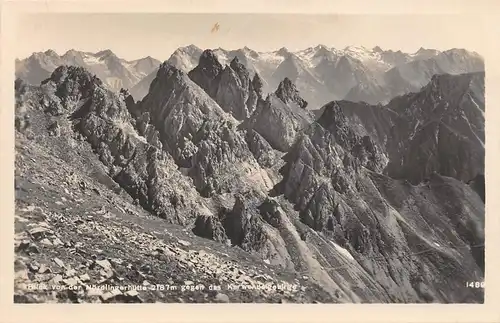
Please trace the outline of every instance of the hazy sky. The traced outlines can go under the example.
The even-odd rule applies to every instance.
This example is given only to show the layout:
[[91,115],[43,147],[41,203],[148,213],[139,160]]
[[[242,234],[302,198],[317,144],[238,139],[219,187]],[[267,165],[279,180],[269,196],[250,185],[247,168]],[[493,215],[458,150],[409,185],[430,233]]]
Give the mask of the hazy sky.
[[[447,15],[332,15],[252,14],[141,14],[137,13],[109,14],[61,13],[23,15],[18,21],[16,55],[20,58],[26,57],[37,51],[44,51],[50,48],[61,54],[70,49],[94,52],[108,48],[124,59],[135,59],[149,55],[163,61],[167,59],[177,47],[194,44],[202,48],[218,48],[233,49],[246,46],[258,51],[274,50],[284,46],[291,50],[297,50],[320,44],[341,48],[349,45],[362,46],[371,48],[377,45],[383,48],[413,52],[421,47],[427,48],[446,49],[458,47],[481,52],[481,40],[482,28],[481,21],[471,16]],[[212,34],[211,30],[216,22],[220,25],[219,31]]]

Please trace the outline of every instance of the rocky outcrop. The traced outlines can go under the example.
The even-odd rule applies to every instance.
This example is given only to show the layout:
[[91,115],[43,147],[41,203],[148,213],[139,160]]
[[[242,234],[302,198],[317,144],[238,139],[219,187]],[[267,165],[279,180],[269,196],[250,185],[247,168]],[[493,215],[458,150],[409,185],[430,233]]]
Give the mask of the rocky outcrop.
[[260,165],[264,167],[271,167],[278,162],[279,155],[277,151],[257,132],[253,129],[247,129],[245,137],[246,141],[250,150]]
[[386,153],[390,160],[385,171],[390,177],[406,179],[415,184],[427,179],[434,172],[447,176],[453,177],[465,182],[472,180],[476,175],[484,173],[484,160],[485,156],[484,145],[485,134],[484,129],[484,73],[457,75],[441,75],[433,77],[431,82],[418,93],[410,94],[393,99],[390,103],[383,107],[343,101],[339,103],[343,111],[348,117],[350,124],[361,132],[371,136]]
[[217,92],[219,82],[218,78],[220,74],[224,68],[219,62],[214,54],[211,50],[204,50],[200,57],[198,65],[192,70],[188,74],[189,78],[194,82],[200,86],[209,96],[213,98]]
[[262,84],[260,84],[258,75],[252,80],[248,71],[236,56],[230,63],[223,68],[211,50],[205,50],[200,58],[198,66],[188,73],[189,77],[209,94],[220,106],[225,111],[232,114],[238,120],[243,120],[249,117],[255,109],[258,101],[262,92]]
[[307,106],[307,102],[301,98],[298,91],[295,86],[290,80],[289,78],[285,77],[285,79],[279,84],[278,88],[275,93],[277,97],[287,104],[293,103],[304,110]]
[[[410,302],[430,296],[433,301],[443,300],[441,291],[445,291],[446,298],[457,302],[478,297],[477,291],[462,288],[452,279],[444,279],[443,283],[435,283],[433,276],[448,277],[448,269],[464,279],[471,273],[478,279],[482,278],[481,264],[468,252],[469,248],[481,253],[480,244],[470,242],[469,235],[485,238],[481,230],[469,234],[463,231],[462,223],[474,223],[477,228],[484,227],[484,204],[472,190],[456,180],[436,175],[426,187],[417,187],[379,175],[363,167],[357,169],[348,162],[355,159],[338,144],[332,144],[326,131],[317,126],[314,137],[322,136],[326,145],[319,141],[305,140],[297,146],[296,159],[289,161],[282,185],[286,196],[299,208],[302,221],[312,228],[332,237],[335,243],[349,251],[368,273],[379,278],[380,285],[390,294],[394,302]],[[328,167],[322,166],[321,151],[332,151],[329,165],[339,165],[329,172]],[[451,200],[456,202],[444,205],[437,201]],[[445,260],[449,267],[439,267]],[[421,291],[422,287],[427,291],[424,297]],[[406,254],[405,258],[399,258],[398,254]],[[312,154],[317,155],[317,159],[309,158]],[[458,256],[451,256],[455,251]],[[440,221],[447,218],[445,223]]]
[[[165,62],[160,68],[157,77],[151,85],[151,92],[134,108],[136,115],[150,114],[151,123],[158,132],[160,140],[165,151],[172,155],[177,164],[192,178],[197,189],[204,196],[209,196],[220,193],[237,191],[245,185],[245,179],[254,168],[258,168],[258,164],[249,150],[243,134],[238,131],[236,120],[225,112],[213,99],[181,71]],[[199,60],[203,62],[210,59],[209,53]]]
[[221,223],[219,219],[214,216],[208,215],[201,215],[197,217],[195,222],[194,227],[191,231],[197,236],[213,240],[218,242],[225,243],[228,239],[224,228]]
[[245,250],[249,251],[254,250],[260,250],[263,246],[267,239],[262,227],[262,221],[257,210],[259,204],[255,197],[250,197],[251,193],[247,193],[246,196],[242,195],[237,195],[232,211],[224,211],[221,215],[221,220],[228,236],[230,238],[233,245],[241,246]]
[[[332,102],[325,107],[321,116],[299,139],[285,157],[286,164],[283,168],[283,181],[275,188],[276,192],[282,192],[299,209],[301,221],[315,230],[331,237],[336,244],[345,249],[372,275],[377,276],[383,289],[389,292],[393,301],[407,301],[419,299],[440,301],[445,297],[459,302],[480,297],[476,292],[459,287],[459,283],[445,278],[439,284],[434,282],[432,276],[446,277],[451,272],[465,279],[471,273],[480,279],[483,274],[484,204],[479,196],[455,174],[446,173],[446,168],[437,168],[427,177],[427,181],[419,185],[414,185],[403,179],[394,179],[382,174],[398,154],[383,144],[403,138],[395,135],[393,127],[405,124],[391,119],[398,110],[388,108],[377,115],[370,115],[370,109],[363,107],[363,115],[351,110],[352,104],[345,102]],[[418,124],[418,116],[443,115],[444,111],[458,109],[476,115],[478,108],[463,105],[463,91],[458,87],[463,80],[459,78],[453,87],[448,80],[440,86],[440,96],[426,90],[416,96],[420,99],[404,106],[414,110],[421,105],[429,108],[424,99],[436,100],[427,113],[408,112]],[[400,174],[409,178],[421,167],[417,162]],[[439,154],[428,155],[429,163],[439,162]],[[457,91],[452,99],[446,96],[447,89]],[[445,260],[449,267],[439,267]],[[447,147],[456,152],[456,145]],[[463,165],[467,165],[470,159],[466,158]],[[414,145],[406,151],[415,151]],[[472,153],[476,148],[471,147],[468,151]],[[406,254],[403,259],[397,254]],[[437,175],[441,170],[445,176]],[[472,163],[480,168],[480,163]],[[427,140],[435,138],[429,135]]]
[[275,149],[282,152],[287,151],[293,144],[298,134],[312,122],[313,117],[311,113],[303,109],[306,104],[304,100],[300,98],[296,89],[288,78],[279,84],[277,92],[267,96],[266,100],[261,100],[255,112],[248,121],[248,127],[253,129],[258,133]]
[[[51,109],[43,111],[50,116],[58,117],[61,122],[74,129],[76,136],[80,135],[88,141],[108,171],[108,175],[122,187],[147,210],[170,221],[182,224],[188,222],[197,214],[196,197],[192,196],[193,192],[191,185],[178,171],[173,160],[158,147],[149,143],[135,130],[132,118],[127,109],[123,95],[118,96],[103,88],[102,82],[82,68],[72,67],[59,67],[50,78],[44,81],[39,92],[34,93],[34,98]],[[68,117],[72,124],[68,124],[63,119]],[[175,186],[168,183],[175,182]],[[67,128],[66,132],[73,131]]]

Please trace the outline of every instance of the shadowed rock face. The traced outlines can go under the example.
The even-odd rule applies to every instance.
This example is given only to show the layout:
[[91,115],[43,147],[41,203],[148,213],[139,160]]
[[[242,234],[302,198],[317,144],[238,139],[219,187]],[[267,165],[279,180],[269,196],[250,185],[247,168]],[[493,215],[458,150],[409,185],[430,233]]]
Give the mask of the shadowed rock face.
[[[382,258],[391,263],[391,250],[408,247],[412,253],[420,253],[413,247],[426,245],[433,249],[448,248],[468,254],[470,269],[480,276],[484,270],[484,178],[482,174],[484,167],[484,106],[481,99],[484,81],[481,74],[454,76],[437,76],[420,92],[395,99],[385,107],[345,102],[333,102],[325,106],[319,120],[307,130],[285,157],[287,163],[283,169],[283,180],[277,188],[300,209],[302,221],[317,231],[327,231],[342,246],[348,245],[354,253],[370,255],[366,258]],[[416,286],[409,274],[397,274],[396,265],[388,272],[386,288],[391,289],[392,282],[402,279],[396,285],[413,286],[413,291],[399,291],[397,297],[410,297],[413,292],[424,298],[419,286],[426,281],[425,275],[417,274],[419,282]],[[428,254],[401,262],[403,270],[411,272],[411,268],[433,266]],[[444,255],[451,267],[442,270],[452,270],[457,274],[464,265],[460,259]],[[426,287],[425,297],[439,298],[444,286]],[[438,124],[437,132],[426,131],[433,124]],[[473,178],[472,189],[463,182]],[[387,222],[399,223],[395,226],[384,226]],[[457,300],[465,296],[456,294]],[[389,238],[399,236],[401,240]]]
[[160,69],[148,95],[134,108],[137,113],[148,113],[151,117],[151,123],[157,130],[165,151],[172,155],[177,164],[192,178],[197,189],[203,196],[209,196],[227,191],[234,191],[245,185],[245,177],[258,165],[248,147],[245,141],[243,134],[238,131],[236,120],[228,114],[206,93],[182,72],[168,64],[163,64]]
[[390,160],[384,172],[393,178],[406,179],[415,185],[427,179],[433,172],[458,179],[464,182],[470,181],[478,174],[484,174],[484,141],[485,137],[484,126],[484,73],[475,73],[454,76],[450,75],[434,76],[431,82],[419,92],[402,96],[394,99],[384,107],[344,101],[337,102],[347,117],[352,128],[373,138]]
[[192,81],[199,85],[203,89],[221,106],[223,110],[232,114],[236,119],[241,120],[248,118],[255,109],[259,98],[262,93],[262,85],[259,76],[255,73],[254,80],[250,80],[250,74],[236,56],[224,69],[211,50],[205,50],[201,56],[199,61],[199,65],[192,70],[188,74]]
[[[483,302],[483,290],[466,288],[463,281],[481,281],[484,275],[484,146],[478,145],[484,141],[484,75],[437,76],[422,91],[400,97],[383,107],[337,100],[325,105],[316,121],[291,81],[285,78],[271,95],[262,98],[262,82],[257,73],[252,77],[238,58],[223,67],[209,49],[200,57],[199,64],[188,75],[166,62],[161,65],[144,99],[135,103],[127,91],[114,94],[103,88],[101,80],[81,68],[60,67],[39,88],[16,82],[16,128],[18,140],[29,141],[31,150],[22,152],[36,158],[45,155],[63,159],[65,167],[79,173],[85,170],[91,180],[104,184],[103,193],[118,200],[129,199],[140,209],[176,225],[169,228],[174,239],[183,234],[184,247],[210,239],[217,242],[210,246],[219,252],[239,252],[243,257],[254,257],[255,267],[264,270],[272,268],[292,281],[296,278],[315,292],[301,292],[286,299],[299,302]],[[151,230],[160,225],[147,218],[143,225]],[[257,299],[269,299],[256,291],[250,291]],[[215,276],[228,274],[231,269],[225,267]],[[128,241],[116,240],[125,249]],[[153,260],[153,267],[167,260]],[[236,302],[243,298],[231,295]]]
[[484,203],[485,201],[485,179],[484,174],[478,174],[473,180],[469,182],[469,184],[478,194],[481,198]]
[[307,106],[307,102],[301,98],[298,91],[292,82],[286,77],[279,85],[275,93],[277,97],[281,99],[284,103],[290,103],[292,102],[298,105],[300,108],[305,109]]
[[[147,135],[149,142],[134,129],[135,121],[128,111],[125,102],[124,92],[118,96],[104,89],[101,81],[83,69],[75,67],[60,67],[54,71],[50,79],[45,80],[32,99],[32,105],[41,102],[41,107],[48,116],[59,116],[66,124],[71,121],[71,126],[77,134],[88,141],[107,171],[109,177],[122,187],[147,210],[172,222],[183,223],[197,213],[195,200],[187,201],[183,198],[193,193],[192,184],[179,173],[171,157],[164,152],[157,132],[151,129],[141,132]],[[179,186],[166,188],[169,181],[177,181]]]

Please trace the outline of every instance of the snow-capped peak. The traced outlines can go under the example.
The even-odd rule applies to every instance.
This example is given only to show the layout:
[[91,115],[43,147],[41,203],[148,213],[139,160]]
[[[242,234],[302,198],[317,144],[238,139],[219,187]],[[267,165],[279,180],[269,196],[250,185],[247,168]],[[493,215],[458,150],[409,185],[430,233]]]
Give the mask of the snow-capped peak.
[[[84,68],[98,77],[113,90],[118,90],[122,88],[130,88],[138,82],[145,76],[153,71],[159,64],[159,62],[150,57],[133,61],[129,61],[119,58],[109,49],[103,50],[95,53],[79,51],[74,49],[69,50],[60,57],[55,51],[49,49],[45,52],[35,53],[26,59],[19,61],[16,67],[16,75],[18,75],[30,84],[38,84],[49,76],[58,67],[62,65],[79,66]],[[31,64],[34,61],[38,62],[36,68]]]

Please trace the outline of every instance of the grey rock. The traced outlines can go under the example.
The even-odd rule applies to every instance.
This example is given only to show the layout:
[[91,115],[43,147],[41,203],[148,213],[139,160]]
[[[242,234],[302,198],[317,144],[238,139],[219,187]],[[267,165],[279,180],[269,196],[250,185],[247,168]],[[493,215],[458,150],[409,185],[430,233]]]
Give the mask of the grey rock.
[[53,258],[53,260],[59,267],[64,268],[65,268],[65,265],[63,261],[56,257],[57,258]]
[[[312,115],[307,111],[301,108],[295,101],[298,98],[291,99],[282,95],[288,102],[288,104],[280,99],[277,94],[271,94],[266,99],[259,102],[255,112],[248,122],[248,127],[251,128],[261,135],[273,148],[284,152],[289,150],[295,141],[300,132],[306,128],[312,121]],[[283,89],[289,87],[284,83],[289,84],[285,81],[280,84],[280,91],[288,91]]]
[[226,294],[222,293],[217,293],[215,297],[215,301],[221,303],[229,303],[230,301],[229,297]]
[[199,64],[188,74],[191,79],[203,89],[212,97],[214,97],[217,90],[217,84],[218,78],[220,74],[223,70],[223,66],[219,62],[214,54],[211,50],[204,50],[199,59]]
[[78,283],[77,279],[76,279],[73,277],[65,279],[62,280],[62,281],[65,285],[72,286],[77,285]]
[[253,129],[248,129],[246,132],[245,138],[249,148],[255,158],[262,167],[271,167],[276,164],[279,158],[279,155],[267,141],[258,132]]
[[191,244],[190,242],[183,240],[178,240],[178,243],[183,246],[186,247],[190,246]]
[[279,84],[278,88],[275,93],[278,98],[282,100],[286,105],[292,103],[303,109],[307,108],[307,102],[299,96],[299,92],[289,78],[285,77],[285,79]]
[[193,230],[192,230],[195,235],[216,241],[222,242],[226,241],[227,238],[224,227],[222,225],[219,219],[213,216],[209,215],[200,215],[196,220],[194,226]]
[[109,302],[116,298],[117,296],[122,295],[122,293],[118,288],[114,288],[107,292],[106,292],[100,296],[100,299],[104,302]]
[[41,264],[38,270],[38,273],[43,274],[47,273],[51,273],[52,272],[50,268],[44,264]]
[[37,264],[35,263],[31,263],[29,264],[28,265],[28,269],[33,272],[38,272],[40,268],[41,267]]
[[83,282],[87,282],[90,281],[90,276],[88,274],[84,274],[79,276],[79,280]]
[[52,233],[51,230],[45,227],[41,226],[38,226],[34,228],[30,230],[29,229],[29,233],[35,240],[39,240]]
[[[236,130],[236,120],[227,115],[216,102],[182,72],[164,62],[158,72],[157,77],[152,85],[150,94],[136,108],[143,112],[148,111],[155,122],[154,125],[157,130],[164,149],[172,156],[177,165],[185,170],[185,174],[192,178],[196,188],[205,198],[222,192],[237,190],[246,176],[239,165],[248,164],[257,167],[257,163],[253,157],[242,135]],[[190,104],[195,101],[197,105]]]
[[102,259],[104,260],[97,260],[95,261],[97,265],[98,265],[104,269],[106,270],[107,269],[112,269],[112,265],[111,264],[107,259]]

